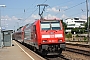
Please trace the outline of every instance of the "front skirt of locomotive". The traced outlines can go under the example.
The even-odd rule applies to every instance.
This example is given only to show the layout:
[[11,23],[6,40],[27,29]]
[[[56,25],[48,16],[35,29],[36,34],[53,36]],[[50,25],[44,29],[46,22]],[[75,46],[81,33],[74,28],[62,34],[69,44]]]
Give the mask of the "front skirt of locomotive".
[[61,54],[63,52],[61,51],[65,49],[65,43],[61,43],[63,44],[55,44],[43,45],[41,46],[42,50],[42,54],[47,55],[54,55]]

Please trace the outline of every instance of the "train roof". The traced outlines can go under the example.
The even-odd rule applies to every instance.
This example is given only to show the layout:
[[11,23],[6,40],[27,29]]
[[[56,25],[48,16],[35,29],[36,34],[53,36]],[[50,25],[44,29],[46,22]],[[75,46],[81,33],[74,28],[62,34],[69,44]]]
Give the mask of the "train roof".
[[56,18],[54,19],[38,19],[31,23],[29,23],[25,25],[26,27],[27,28],[33,25],[34,23],[35,25],[38,21],[43,22],[52,22],[50,21],[55,22],[61,21],[61,20]]

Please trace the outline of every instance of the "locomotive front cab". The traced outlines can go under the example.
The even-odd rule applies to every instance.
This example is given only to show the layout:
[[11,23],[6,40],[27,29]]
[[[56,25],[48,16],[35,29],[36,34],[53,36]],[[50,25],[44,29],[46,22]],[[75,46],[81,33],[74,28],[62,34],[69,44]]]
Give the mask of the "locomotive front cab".
[[40,22],[41,26],[41,42],[42,46],[40,47],[44,50],[48,50],[46,51],[51,52],[62,51],[60,53],[63,51],[61,50],[65,48],[65,43],[64,32],[61,21],[59,20],[45,20]]
[[51,43],[64,43],[65,42],[64,35],[64,31],[60,20],[48,20],[50,21],[46,20],[44,21],[39,22],[41,23],[41,32],[42,44],[46,43],[50,44]]

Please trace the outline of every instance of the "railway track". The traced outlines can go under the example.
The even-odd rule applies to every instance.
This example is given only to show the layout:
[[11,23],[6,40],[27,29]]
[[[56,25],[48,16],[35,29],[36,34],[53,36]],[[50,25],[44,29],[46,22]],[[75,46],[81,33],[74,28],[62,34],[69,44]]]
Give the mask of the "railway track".
[[87,51],[78,49],[67,47],[66,46],[66,51],[72,52],[75,53],[82,54],[88,56],[90,56],[90,51]]
[[53,55],[55,56],[49,56],[45,58],[48,60],[89,60],[90,58],[90,46],[88,45],[74,44],[66,44],[66,50],[61,54],[63,55],[57,56]]
[[66,43],[66,45],[78,46],[88,48],[90,48],[90,45],[88,44],[79,44],[78,42],[76,43]]
[[59,56],[55,55],[51,56],[53,55],[43,57],[47,60],[89,60],[90,58],[90,53],[87,52],[86,54],[86,51],[80,52],[83,50],[79,51],[74,50],[72,51],[73,50],[68,48],[68,50],[66,47],[66,51],[62,51],[64,52]]
[[[82,48],[78,47],[81,49],[76,49],[76,46],[74,45],[68,45],[70,46],[66,45],[66,50],[64,51],[63,52],[60,56],[56,55],[51,55],[43,56],[36,52],[35,53],[39,55],[45,59],[48,60],[89,60],[90,52],[89,50],[88,52],[86,48],[86,50],[81,50],[86,47],[80,47]],[[29,48],[26,44],[25,47]],[[89,48],[88,47],[88,49],[89,49]],[[30,48],[30,50],[31,50],[31,49]],[[33,50],[32,49],[32,51],[33,51]],[[73,57],[73,55],[74,55],[74,56]],[[82,57],[81,58],[81,56],[82,56]]]
[[51,55],[43,57],[47,60],[71,60],[68,58],[63,55],[58,56],[56,55]]
[[75,53],[82,54],[88,56],[90,56],[90,45],[86,44],[78,44],[66,43],[66,51],[69,51]]

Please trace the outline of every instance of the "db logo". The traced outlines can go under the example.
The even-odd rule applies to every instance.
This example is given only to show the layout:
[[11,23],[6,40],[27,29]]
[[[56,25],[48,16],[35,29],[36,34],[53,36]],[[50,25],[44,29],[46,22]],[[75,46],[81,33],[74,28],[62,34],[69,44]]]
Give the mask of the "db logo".
[[54,38],[55,36],[54,35],[50,35],[50,38]]

